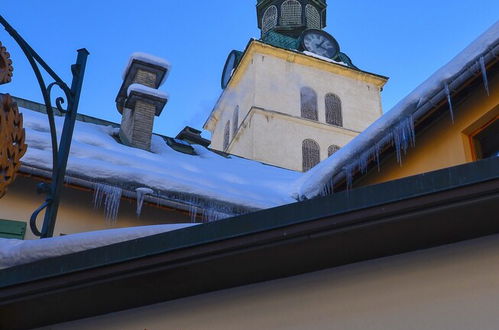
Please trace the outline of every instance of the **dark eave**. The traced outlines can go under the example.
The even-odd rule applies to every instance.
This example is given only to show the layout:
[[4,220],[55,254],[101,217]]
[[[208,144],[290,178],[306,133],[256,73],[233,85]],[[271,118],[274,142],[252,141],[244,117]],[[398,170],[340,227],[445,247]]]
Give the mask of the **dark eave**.
[[192,295],[300,274],[341,265],[433,247],[492,234],[499,233],[499,157],[342,193],[326,197],[271,209],[221,221],[37,262],[0,271],[0,328],[13,329],[46,325],[123,310]]

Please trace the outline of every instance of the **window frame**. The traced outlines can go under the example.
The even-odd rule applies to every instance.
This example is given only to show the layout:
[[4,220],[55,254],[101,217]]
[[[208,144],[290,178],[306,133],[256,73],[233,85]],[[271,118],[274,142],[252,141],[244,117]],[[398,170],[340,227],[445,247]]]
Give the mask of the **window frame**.
[[[331,93],[327,93],[324,98],[325,110],[325,119],[327,124],[332,125],[339,127],[344,127],[343,112],[343,106],[341,99],[337,94]],[[332,98],[336,101],[330,106],[332,107],[328,106],[328,100]],[[338,121],[334,121],[335,117],[340,119]],[[338,107],[334,107],[335,104]]]
[[[316,91],[310,87],[305,86],[300,89],[300,114],[301,118],[317,121],[319,120],[318,109],[318,96]],[[311,109],[307,109],[307,106],[310,105],[309,101],[313,102]],[[308,95],[305,95],[305,90],[307,93],[312,92]],[[310,99],[305,100],[306,96]]]
[[[312,139],[306,139],[302,141],[302,171],[307,172],[321,162],[320,153],[320,147],[319,143]],[[312,162],[308,160],[314,158]],[[311,157],[306,157],[307,154]]]

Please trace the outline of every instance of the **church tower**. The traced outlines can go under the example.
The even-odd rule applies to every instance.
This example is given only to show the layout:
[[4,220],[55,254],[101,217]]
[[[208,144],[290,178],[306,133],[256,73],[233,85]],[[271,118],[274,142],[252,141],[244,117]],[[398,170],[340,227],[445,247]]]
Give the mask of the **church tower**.
[[257,17],[261,35],[259,40],[251,40],[244,51],[233,50],[228,57],[222,73],[221,85],[223,92],[203,128],[212,132],[212,148],[265,163],[300,171],[306,171],[331,155],[365,129],[382,114],[380,93],[388,78],[361,70],[354,65],[349,56],[340,50],[340,45],[333,36],[322,29],[326,26],[326,0],[257,0]]

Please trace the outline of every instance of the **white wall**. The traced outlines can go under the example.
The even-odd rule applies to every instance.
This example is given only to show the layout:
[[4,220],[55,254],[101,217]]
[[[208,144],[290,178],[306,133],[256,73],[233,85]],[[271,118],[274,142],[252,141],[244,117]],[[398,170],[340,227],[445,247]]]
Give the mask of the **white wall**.
[[[350,76],[330,72],[316,67],[303,65],[272,55],[256,53],[248,53],[251,59],[236,86],[227,88],[223,93],[211,116],[212,122],[216,123],[212,132],[212,148],[223,151],[224,129],[227,121],[231,120],[231,131],[229,152],[244,157],[295,170],[302,170],[302,143],[304,139],[313,139],[321,145],[321,160],[327,157],[327,147],[332,144],[343,146],[377,119],[382,114],[380,88],[374,84]],[[302,87],[310,87],[317,93],[319,121],[323,125],[314,125],[307,120],[301,118],[301,108],[300,91]],[[326,123],[325,112],[325,95],[333,92],[342,100],[343,130]],[[278,118],[272,114],[266,117],[266,121],[249,112],[255,108],[286,114],[295,118],[295,120],[285,119],[282,115]],[[243,122],[243,127],[234,140],[232,132],[233,112],[239,105],[239,123]],[[322,61],[313,57],[312,61]]]
[[405,329],[424,330],[437,329],[442,330],[497,329],[499,322],[499,234],[475,240],[407,254],[369,261],[313,273],[191,297],[50,327],[46,329],[151,329],[343,329],[395,330]]

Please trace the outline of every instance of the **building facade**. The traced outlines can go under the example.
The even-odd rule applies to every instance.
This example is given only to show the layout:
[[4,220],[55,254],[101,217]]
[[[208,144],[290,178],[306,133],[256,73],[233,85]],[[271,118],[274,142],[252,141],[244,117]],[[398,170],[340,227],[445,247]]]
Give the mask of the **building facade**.
[[[325,1],[283,1],[260,1],[257,6],[262,34],[261,40],[250,42],[244,53],[231,53],[224,70],[222,86],[224,91],[205,124],[205,128],[212,133],[212,148],[247,158],[298,171],[306,171],[345,145],[382,115],[381,91],[388,78],[358,70],[345,53],[340,52],[339,45],[333,37],[320,29],[325,26],[325,15],[318,15],[315,24],[311,14],[325,9]],[[276,13],[272,22],[267,24],[269,11]]]

